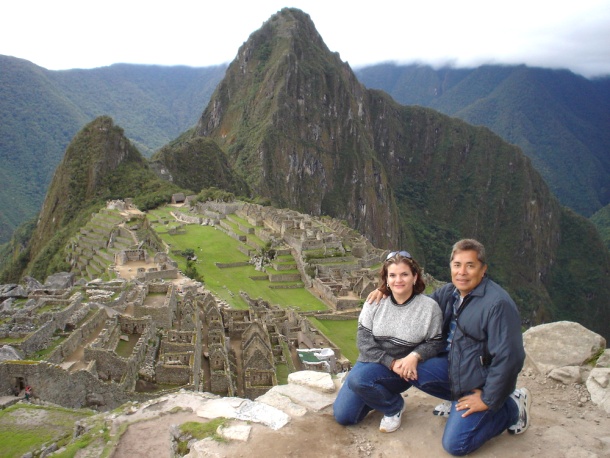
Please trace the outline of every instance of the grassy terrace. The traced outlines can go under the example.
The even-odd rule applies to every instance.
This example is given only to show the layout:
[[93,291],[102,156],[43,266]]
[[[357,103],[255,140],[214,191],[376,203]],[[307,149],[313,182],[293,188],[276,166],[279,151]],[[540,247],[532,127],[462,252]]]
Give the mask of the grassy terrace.
[[[304,288],[282,289],[271,289],[269,281],[255,281],[250,278],[265,274],[254,269],[252,265],[240,267],[218,268],[215,263],[231,263],[249,261],[247,257],[237,249],[242,243],[228,236],[220,230],[210,226],[184,225],[184,234],[170,235],[167,229],[172,223],[164,225],[163,221],[173,221],[168,208],[162,208],[150,212],[150,221],[158,221],[152,225],[159,235],[170,247],[173,253],[177,253],[192,248],[197,256],[196,267],[199,273],[203,276],[206,288],[235,308],[244,309],[248,307],[240,295],[240,291],[244,291],[254,298],[261,298],[273,304],[285,307],[293,307],[302,311],[308,311],[327,310],[326,305]],[[181,256],[172,255],[183,271],[186,267],[186,259]]]
[[[91,416],[91,412],[51,407],[42,407],[20,403],[0,411],[0,455],[4,457],[19,457],[28,452],[36,450],[45,442],[50,443],[54,441],[61,447],[71,439],[75,421]],[[74,456],[77,448],[68,456]]]
[[308,317],[309,321],[321,332],[332,340],[334,344],[341,348],[344,357],[350,360],[350,362],[355,363],[358,355],[358,352],[356,343],[357,321],[356,319],[340,321],[334,320],[320,320],[314,317]]

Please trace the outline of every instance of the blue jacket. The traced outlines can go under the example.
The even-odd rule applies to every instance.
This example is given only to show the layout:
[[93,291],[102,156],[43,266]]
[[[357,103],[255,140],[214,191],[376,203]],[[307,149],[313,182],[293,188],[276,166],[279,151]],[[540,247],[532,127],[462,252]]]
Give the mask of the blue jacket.
[[[491,410],[498,410],[515,388],[517,377],[524,363],[525,355],[522,337],[520,316],[516,305],[505,290],[485,276],[479,285],[465,297],[458,314],[457,323],[449,353],[449,376],[453,400],[479,387],[482,391],[482,399]],[[434,291],[432,296],[439,304],[443,313],[443,337],[447,339],[453,314],[453,306],[456,288],[450,283]],[[490,361],[481,360],[486,356],[490,357]]]

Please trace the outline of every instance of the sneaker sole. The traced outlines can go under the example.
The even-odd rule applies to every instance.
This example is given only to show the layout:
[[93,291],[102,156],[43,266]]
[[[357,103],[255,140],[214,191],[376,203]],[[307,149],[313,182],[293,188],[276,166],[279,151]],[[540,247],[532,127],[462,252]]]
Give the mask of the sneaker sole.
[[398,425],[395,429],[391,429],[381,428],[378,430],[383,433],[391,433],[397,431],[400,427],[402,425]]
[[524,404],[525,416],[526,419],[525,424],[522,428],[514,430],[508,429],[509,434],[516,435],[522,434],[529,428],[530,420],[531,392],[526,388],[522,388],[521,390],[525,395],[525,400]]

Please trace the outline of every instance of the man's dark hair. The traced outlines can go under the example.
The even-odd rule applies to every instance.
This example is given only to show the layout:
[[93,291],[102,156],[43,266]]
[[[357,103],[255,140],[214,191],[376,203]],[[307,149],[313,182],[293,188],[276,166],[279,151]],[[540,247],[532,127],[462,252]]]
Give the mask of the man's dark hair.
[[477,254],[477,258],[484,266],[486,263],[486,257],[484,245],[474,239],[462,239],[455,243],[453,246],[450,258],[450,262],[452,261],[456,252],[461,251],[475,251]]

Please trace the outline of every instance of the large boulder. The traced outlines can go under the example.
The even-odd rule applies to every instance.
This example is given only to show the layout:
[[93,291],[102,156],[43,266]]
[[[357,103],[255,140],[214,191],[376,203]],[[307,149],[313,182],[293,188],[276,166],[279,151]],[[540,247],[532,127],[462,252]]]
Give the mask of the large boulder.
[[6,298],[27,298],[27,293],[23,286],[15,284],[6,284],[4,285],[0,285],[0,301]]
[[530,328],[523,335],[526,358],[526,364],[536,370],[541,374],[546,375],[555,369],[570,366],[581,366],[592,360],[597,355],[606,348],[606,340],[600,335],[589,330],[578,323],[565,321],[561,321],[541,325]]
[[28,292],[32,292],[43,288],[43,285],[36,279],[32,277],[28,276],[25,276],[22,281],[26,288]]
[[23,355],[19,351],[12,347],[8,345],[3,345],[5,346],[0,347],[0,362],[12,360],[23,360]]
[[59,272],[51,275],[45,280],[44,288],[56,290],[65,289],[69,289],[74,285],[75,277],[74,273],[63,272]]

